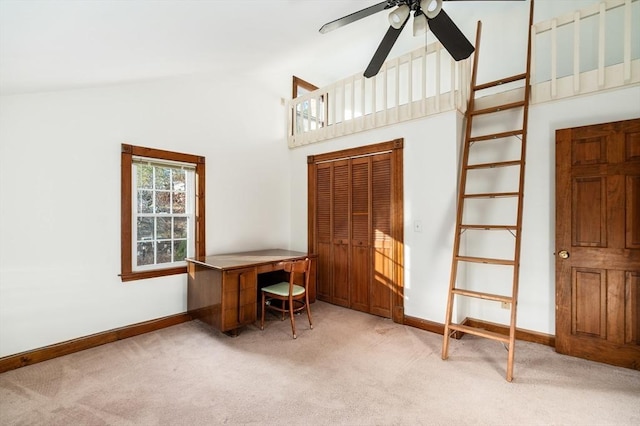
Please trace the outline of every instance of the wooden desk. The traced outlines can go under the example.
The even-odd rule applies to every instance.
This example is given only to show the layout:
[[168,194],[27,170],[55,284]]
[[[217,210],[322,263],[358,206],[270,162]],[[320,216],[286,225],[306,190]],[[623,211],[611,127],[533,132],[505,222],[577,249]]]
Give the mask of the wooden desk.
[[199,319],[220,331],[236,334],[239,328],[255,322],[258,314],[258,294],[261,287],[280,281],[287,280],[281,262],[307,258],[311,258],[311,276],[308,290],[310,302],[314,302],[316,293],[316,257],[305,253],[279,249],[266,250],[215,255],[186,259],[188,266],[188,280],[187,309],[194,318]]

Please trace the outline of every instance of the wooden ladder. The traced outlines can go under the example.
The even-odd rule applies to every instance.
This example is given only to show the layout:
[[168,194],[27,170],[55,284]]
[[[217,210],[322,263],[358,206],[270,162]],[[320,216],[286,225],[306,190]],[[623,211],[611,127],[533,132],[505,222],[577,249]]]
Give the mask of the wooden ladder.
[[[523,197],[528,110],[530,91],[531,22],[533,13],[533,1],[531,1],[526,69],[524,73],[483,84],[476,84],[481,29],[482,24],[478,21],[470,95],[466,116],[466,126],[457,207],[456,225],[443,341],[442,358],[447,360],[450,339],[454,333],[458,337],[466,333],[498,341],[508,346],[507,381],[511,382],[513,377],[516,323],[516,313],[518,289],[523,205]],[[509,335],[472,326],[472,324],[457,324],[452,322],[454,303],[457,297],[475,298],[508,304],[510,311]],[[510,294],[497,294],[464,288],[458,277],[458,268],[461,263],[472,263],[478,265],[475,270],[482,270],[483,265],[501,265],[513,269]],[[461,238],[466,231],[489,242],[489,233],[508,232],[515,238],[513,257],[503,258],[463,255],[461,251]],[[496,224],[488,220],[483,223],[470,223],[465,216],[465,205],[472,200],[485,199],[490,203],[506,198],[513,198],[517,205],[514,223]],[[497,168],[519,168],[519,176],[518,187],[506,191],[486,192],[467,191],[470,171],[474,171],[476,179],[490,182],[498,177],[489,175],[481,176],[482,173],[495,173]],[[493,106],[476,108],[476,93],[507,84],[524,81],[523,99],[512,100]],[[519,147],[519,158],[512,158],[507,161],[502,160],[470,162],[470,154],[474,147],[490,141],[495,144],[494,151],[505,152],[499,148],[504,144],[514,144],[514,138]],[[480,117],[488,117],[491,121],[491,114],[505,113],[513,115],[520,115],[521,119],[508,118],[508,127],[517,127],[491,134],[474,135],[474,120]],[[467,273],[468,278],[474,278],[473,273]],[[503,127],[505,119],[499,121]],[[467,205],[467,213],[472,209]]]

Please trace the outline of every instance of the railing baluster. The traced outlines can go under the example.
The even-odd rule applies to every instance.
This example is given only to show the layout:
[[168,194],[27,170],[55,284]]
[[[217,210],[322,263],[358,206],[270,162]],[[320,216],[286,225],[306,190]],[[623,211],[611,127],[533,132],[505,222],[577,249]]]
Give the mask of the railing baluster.
[[366,113],[365,98],[366,100],[365,94],[366,90],[365,79],[364,77],[360,77],[361,93],[361,99],[360,103],[361,111],[361,128],[364,129],[364,125],[365,121]]
[[427,103],[427,66],[426,68],[427,62],[427,50],[425,49],[422,54],[421,59],[422,57],[422,62],[421,66],[422,70],[421,76],[422,92],[421,109],[421,113],[426,115],[427,106],[426,101]]
[[292,120],[286,124],[290,125],[288,126],[288,130],[294,139],[297,135],[296,128],[297,122],[297,118],[296,114],[297,104],[295,100],[295,99],[291,101],[289,108],[289,116]]
[[394,79],[392,82],[392,88],[394,96],[394,102],[393,102],[395,113],[393,119],[393,123],[397,122],[399,117],[398,112],[400,106],[399,97],[399,85],[400,65],[397,57],[394,62]]
[[555,98],[557,94],[557,20],[553,19],[551,22],[551,98]]
[[329,125],[331,126],[331,134],[334,138],[336,134],[336,110],[337,98],[336,93],[335,84],[330,86],[329,92],[331,96],[328,96],[328,101],[331,102],[330,112],[331,116]]
[[372,78],[372,127],[374,128],[376,127],[377,107],[377,76],[376,76]]
[[599,20],[598,43],[598,83],[599,87],[603,87],[605,82],[604,68],[605,64],[605,22],[606,3],[602,2],[601,1],[599,11]]
[[624,82],[627,83],[631,80],[631,17],[632,13],[631,8],[631,0],[626,0],[624,7],[624,45],[623,74]]
[[322,125],[325,129],[323,131],[325,134],[329,123],[328,111],[329,105],[328,106],[329,100],[328,93],[326,90],[322,95],[323,102],[322,103],[323,111],[322,118],[323,122]]
[[574,37],[573,60],[573,88],[574,94],[579,93],[580,87],[580,37],[581,33],[580,28],[580,11],[576,11],[574,15]]
[[356,80],[355,76],[352,76],[351,79],[351,133],[355,133],[356,127]]
[[413,118],[413,55],[409,53],[408,72],[407,97],[408,101],[407,105],[408,105],[408,114],[409,119]]
[[[340,133],[341,135],[344,134],[345,111],[345,105],[346,101],[345,96],[345,80],[343,80],[337,89],[340,93],[340,98],[341,100],[339,114],[340,120],[340,124],[339,124],[341,132]],[[335,124],[338,125],[338,123]]]
[[461,69],[461,64],[458,62],[454,62],[454,79],[452,83],[452,90],[456,93],[456,97],[454,101],[454,105],[461,105],[463,97],[464,92],[459,85],[459,81]]
[[532,33],[531,42],[530,72],[531,94],[531,103],[535,103],[537,98],[537,90],[535,90],[535,85],[537,82],[537,74],[536,70],[537,64],[537,46],[536,42],[539,31],[538,30],[538,26],[534,23],[531,33]]
[[322,110],[322,106],[321,99],[319,95],[318,95],[314,97],[315,105],[315,129],[316,131],[320,130],[321,126],[321,119],[320,115]]
[[440,112],[440,101],[441,89],[440,85],[441,73],[441,53],[442,49],[439,43],[436,50],[436,64],[435,75],[436,79],[435,90],[435,108],[436,112]]
[[455,92],[454,88],[455,80],[455,63],[457,63],[451,59],[453,58],[449,58],[450,68],[450,107],[454,107],[455,105]]
[[383,93],[383,123],[384,125],[388,124],[388,67],[386,62],[382,68],[384,70]]

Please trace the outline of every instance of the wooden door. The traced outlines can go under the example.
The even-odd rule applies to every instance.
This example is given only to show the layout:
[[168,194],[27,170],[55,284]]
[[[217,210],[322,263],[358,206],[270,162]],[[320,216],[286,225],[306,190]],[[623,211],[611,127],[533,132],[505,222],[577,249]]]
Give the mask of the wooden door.
[[640,119],[556,131],[556,350],[561,353],[630,368],[640,369]]

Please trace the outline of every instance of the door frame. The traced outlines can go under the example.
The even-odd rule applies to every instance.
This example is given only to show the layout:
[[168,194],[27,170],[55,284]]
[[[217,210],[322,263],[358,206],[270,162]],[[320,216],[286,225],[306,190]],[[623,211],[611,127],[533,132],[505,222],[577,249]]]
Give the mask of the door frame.
[[391,153],[391,220],[392,256],[392,305],[391,309],[393,322],[402,324],[404,320],[404,210],[403,181],[403,139],[399,138],[386,142],[314,155],[307,156],[308,172],[308,222],[308,253],[313,253],[316,246],[315,236],[316,232],[315,214],[316,204],[316,174],[314,165],[320,162],[337,160],[343,158],[350,158],[387,152]]

